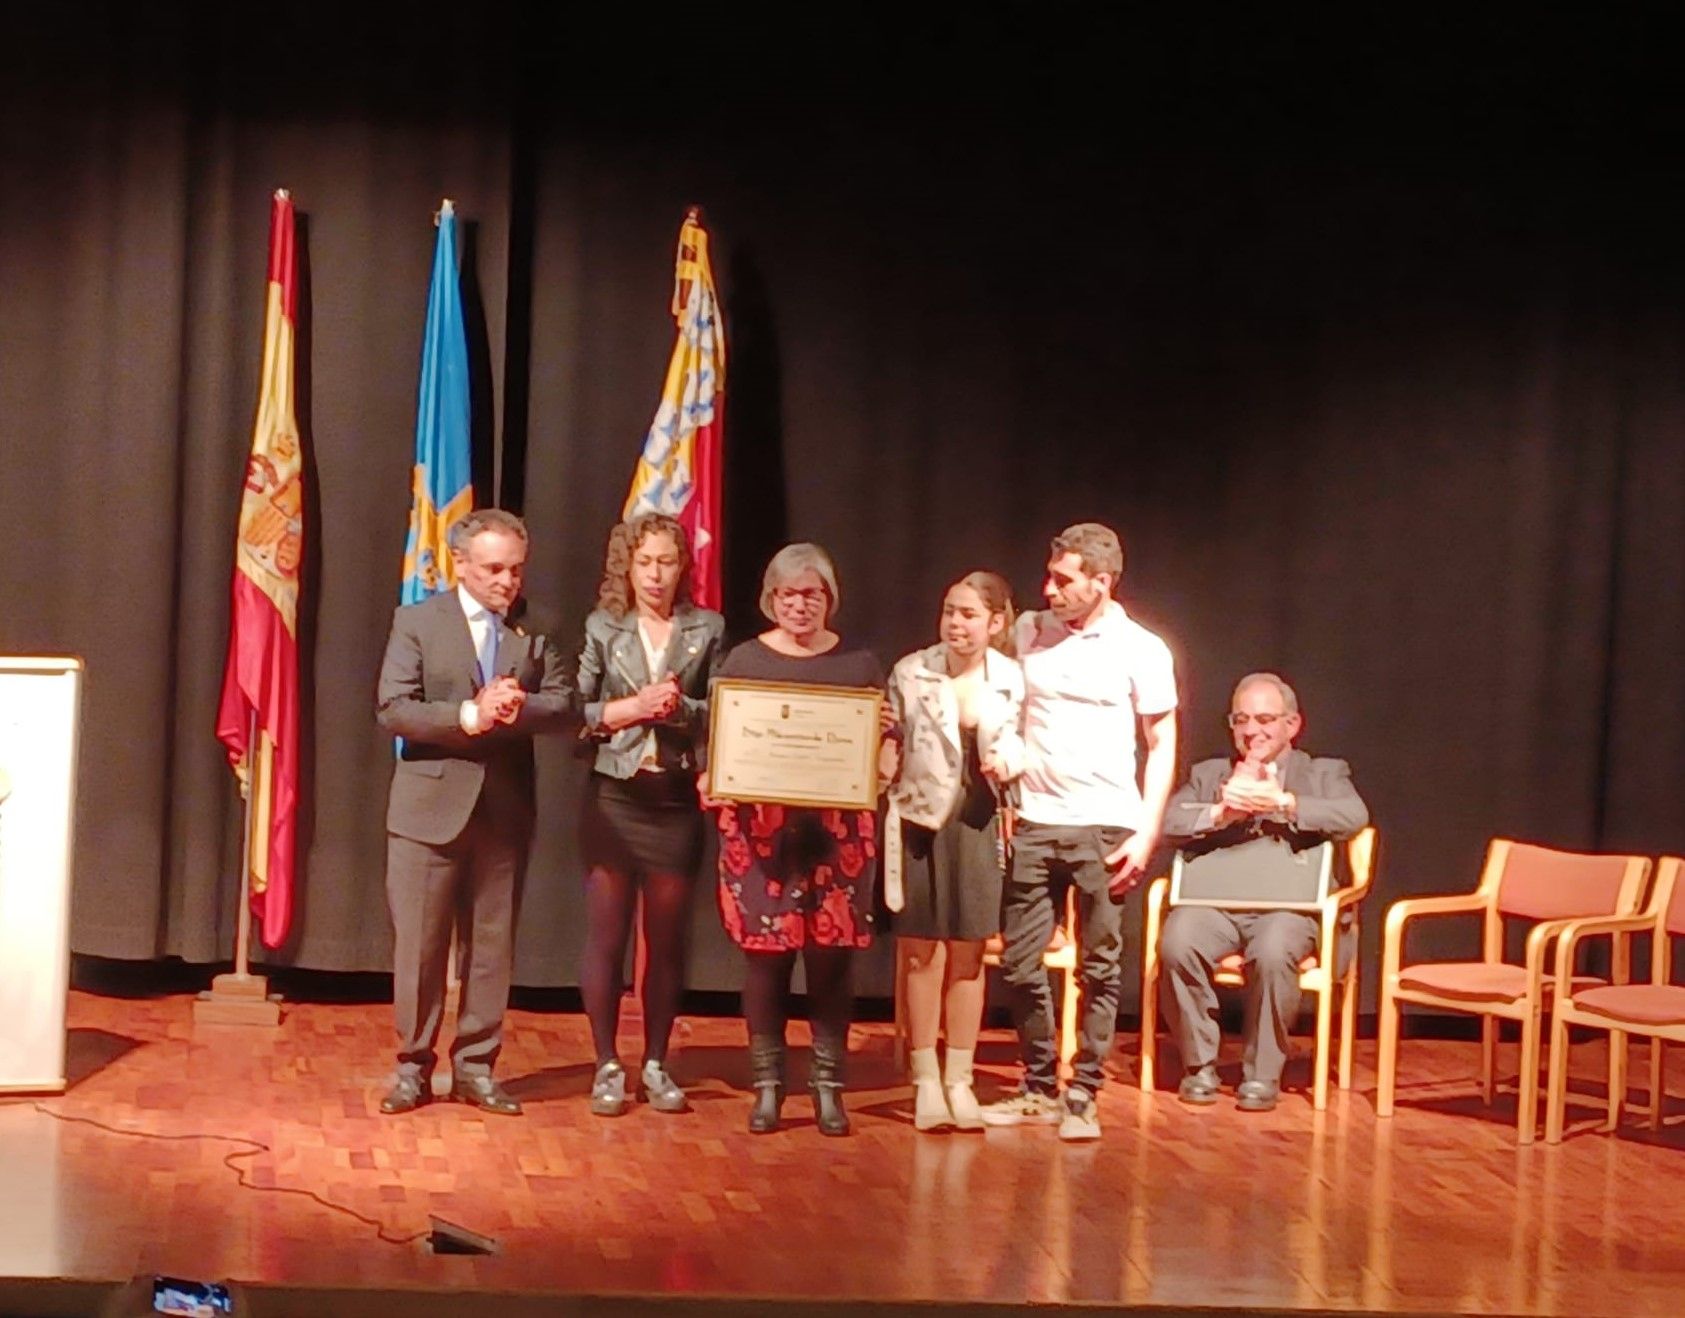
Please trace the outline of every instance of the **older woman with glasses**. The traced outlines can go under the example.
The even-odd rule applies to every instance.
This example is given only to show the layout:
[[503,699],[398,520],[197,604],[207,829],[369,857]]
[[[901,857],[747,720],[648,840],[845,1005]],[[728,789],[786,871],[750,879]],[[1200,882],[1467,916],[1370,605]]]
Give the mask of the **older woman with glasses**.
[[[785,1084],[787,998],[797,954],[803,956],[813,1045],[810,1079],[819,1131],[827,1136],[847,1135],[851,1126],[842,1102],[843,1066],[851,1014],[853,953],[871,944],[878,845],[875,812],[710,802],[720,809],[719,901],[724,927],[747,957],[743,998],[756,1098],[748,1122],[752,1134],[779,1129]],[[869,650],[848,646],[829,625],[841,600],[830,556],[817,545],[797,543],[780,550],[765,570],[760,605],[773,627],[730,651],[720,668],[721,677],[880,689],[885,678],[878,660]]]

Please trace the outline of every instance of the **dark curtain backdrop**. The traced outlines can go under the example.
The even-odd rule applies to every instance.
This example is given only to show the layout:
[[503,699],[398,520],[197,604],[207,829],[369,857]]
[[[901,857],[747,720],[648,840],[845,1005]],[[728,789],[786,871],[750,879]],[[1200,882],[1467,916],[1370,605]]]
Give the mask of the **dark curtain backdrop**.
[[[817,539],[837,556],[844,598],[838,625],[889,660],[928,639],[943,586],[973,566],[996,566],[1033,600],[1049,534],[1079,518],[1117,525],[1130,549],[1126,604],[1174,645],[1184,690],[1184,761],[1223,750],[1227,690],[1244,671],[1274,667],[1299,686],[1311,750],[1349,757],[1382,831],[1378,895],[1366,923],[1367,980],[1387,899],[1472,885],[1486,840],[1500,833],[1572,848],[1680,850],[1685,717],[1677,659],[1685,642],[1685,260],[1679,255],[1679,120],[1648,90],[1652,42],[1635,26],[1514,35],[1497,30],[1092,32],[1052,20],[1043,27],[706,37],[699,56],[672,29],[592,41],[501,8],[434,19],[423,37],[282,17],[282,67],[230,16],[185,8],[173,19],[91,16],[13,44],[0,86],[0,650],[80,653],[88,659],[73,948],[107,958],[221,960],[232,944],[238,801],[212,730],[223,656],[237,491],[255,402],[269,190],[289,186],[303,218],[300,409],[311,465],[305,855],[294,936],[273,963],[340,971],[388,967],[381,822],[392,752],[372,723],[372,692],[402,555],[433,209],[449,195],[469,224],[463,264],[476,373],[476,484],[528,516],[534,536],[529,593],[576,634],[666,366],[673,239],[687,203],[707,210],[730,337],[727,415],[728,615],[738,636],[753,633],[760,564],[785,539]],[[543,800],[516,967],[525,985],[571,985],[582,935],[574,820],[581,768],[560,740],[541,750]],[[736,988],[739,963],[718,930],[706,874],[697,905],[693,987]],[[1424,943],[1447,954],[1474,944],[1451,928]],[[886,990],[886,947],[862,987]]]

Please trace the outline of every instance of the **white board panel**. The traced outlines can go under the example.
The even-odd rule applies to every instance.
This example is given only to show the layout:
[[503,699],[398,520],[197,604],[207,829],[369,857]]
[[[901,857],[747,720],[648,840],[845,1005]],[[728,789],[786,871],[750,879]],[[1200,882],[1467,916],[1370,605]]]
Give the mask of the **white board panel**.
[[0,1092],[62,1090],[65,1084],[66,1010],[69,974],[69,910],[82,666],[78,659],[0,657],[0,828]]

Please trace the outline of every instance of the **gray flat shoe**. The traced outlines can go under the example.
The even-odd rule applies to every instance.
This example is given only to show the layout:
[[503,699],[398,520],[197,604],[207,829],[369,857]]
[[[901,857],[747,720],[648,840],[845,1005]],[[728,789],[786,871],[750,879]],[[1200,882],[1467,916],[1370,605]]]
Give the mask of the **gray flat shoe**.
[[1214,1066],[1208,1065],[1186,1072],[1178,1087],[1178,1097],[1181,1102],[1193,1105],[1210,1105],[1217,1101],[1220,1085],[1218,1074]]
[[678,1113],[688,1110],[688,1101],[684,1090],[675,1083],[662,1064],[653,1060],[649,1060],[644,1063],[640,1077],[643,1096],[653,1110],[665,1113]]
[[616,1059],[602,1063],[596,1071],[590,1098],[590,1111],[595,1115],[609,1117],[622,1115],[627,1108],[626,1077],[623,1067]]
[[1242,1111],[1255,1112],[1263,1112],[1273,1110],[1277,1105],[1280,1091],[1279,1082],[1255,1080],[1244,1080],[1238,1088],[1237,1108]]

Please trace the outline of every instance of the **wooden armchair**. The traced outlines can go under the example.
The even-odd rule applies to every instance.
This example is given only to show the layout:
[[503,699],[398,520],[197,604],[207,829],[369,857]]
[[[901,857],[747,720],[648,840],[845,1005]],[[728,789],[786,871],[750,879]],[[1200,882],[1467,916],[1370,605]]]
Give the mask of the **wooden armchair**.
[[[1521,1026],[1517,1132],[1518,1144],[1532,1144],[1536,1134],[1539,1057],[1542,1019],[1554,983],[1544,973],[1551,944],[1574,921],[1592,916],[1631,916],[1641,899],[1651,862],[1645,857],[1570,853],[1498,838],[1491,843],[1478,888],[1469,894],[1405,899],[1389,907],[1385,926],[1379,1024],[1377,1116],[1393,1115],[1401,1003],[1410,1002],[1482,1017],[1482,1099],[1490,1105],[1495,1093],[1495,1066],[1499,1019],[1517,1020]],[[1402,963],[1406,924],[1419,918],[1449,914],[1478,915],[1482,917],[1482,957],[1476,961]],[[1527,938],[1524,964],[1516,965],[1503,959],[1503,921],[1506,916],[1536,921]]]
[[[1371,885],[1377,833],[1369,826],[1345,843],[1352,883],[1329,893],[1319,912],[1321,931],[1316,951],[1300,963],[1300,988],[1317,996],[1317,1011],[1313,1058],[1313,1107],[1320,1111],[1327,1107],[1334,994],[1339,992],[1341,1012],[1338,1087],[1350,1089],[1358,997],[1357,908]],[[1140,1084],[1143,1092],[1156,1089],[1157,1005],[1159,977],[1159,937],[1168,906],[1170,879],[1164,876],[1152,882],[1147,893],[1141,1002]],[[1214,977],[1216,984],[1235,987],[1244,986],[1244,959],[1239,953],[1223,958]],[[1337,972],[1342,916],[1348,909],[1352,913],[1347,936],[1353,940],[1351,956],[1343,974]]]
[[[1685,1042],[1685,987],[1671,983],[1672,937],[1685,935],[1685,860],[1666,856],[1658,862],[1652,894],[1645,910],[1636,916],[1575,921],[1563,932],[1557,945],[1545,1139],[1552,1144],[1562,1141],[1566,1103],[1570,1025],[1591,1026],[1609,1033],[1607,1112],[1603,1130],[1618,1128],[1626,1087],[1628,1035],[1637,1034],[1650,1038],[1650,1122],[1652,1129],[1660,1128],[1664,1096],[1663,1065],[1665,1041]],[[1584,940],[1605,936],[1613,938],[1612,983],[1581,988],[1573,972],[1576,952]],[[1647,933],[1651,935],[1651,982],[1635,985],[1629,982],[1632,936]]]

